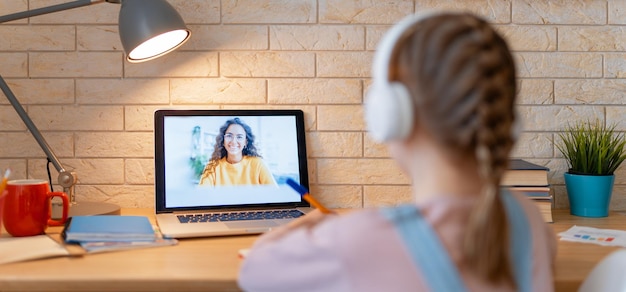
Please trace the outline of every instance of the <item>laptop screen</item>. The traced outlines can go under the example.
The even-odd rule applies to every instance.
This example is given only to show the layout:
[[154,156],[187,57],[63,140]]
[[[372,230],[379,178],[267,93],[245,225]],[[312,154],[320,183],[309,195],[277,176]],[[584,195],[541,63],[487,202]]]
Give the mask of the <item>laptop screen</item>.
[[156,110],[155,115],[155,170],[156,204],[157,213],[186,210],[270,207],[290,207],[309,206],[301,198],[299,194],[286,184],[286,179],[291,178],[308,189],[308,178],[303,113],[299,110]]

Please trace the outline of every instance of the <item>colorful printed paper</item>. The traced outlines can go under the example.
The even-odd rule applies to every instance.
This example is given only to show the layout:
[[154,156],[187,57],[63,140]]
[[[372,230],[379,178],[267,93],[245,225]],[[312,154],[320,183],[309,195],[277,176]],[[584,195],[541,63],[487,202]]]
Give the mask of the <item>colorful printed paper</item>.
[[606,246],[615,246],[626,247],[626,231],[607,229],[601,229],[590,227],[575,226],[565,231],[558,234],[563,241],[569,241],[587,243],[591,243]]

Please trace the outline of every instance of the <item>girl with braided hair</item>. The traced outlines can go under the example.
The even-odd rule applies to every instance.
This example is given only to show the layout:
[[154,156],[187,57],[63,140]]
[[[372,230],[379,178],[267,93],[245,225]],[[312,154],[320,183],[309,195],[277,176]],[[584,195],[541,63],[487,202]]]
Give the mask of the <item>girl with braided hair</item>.
[[556,253],[556,241],[552,230],[545,224],[538,209],[525,195],[502,190],[499,186],[517,135],[515,108],[516,78],[514,62],[506,42],[489,24],[480,18],[466,13],[441,13],[409,17],[392,28],[380,42],[374,61],[372,86],[369,90],[365,110],[369,133],[372,138],[387,145],[390,154],[412,181],[413,202],[403,206],[356,211],[340,216],[312,212],[284,227],[261,236],[243,262],[239,282],[244,290],[259,291],[553,291],[553,264]]

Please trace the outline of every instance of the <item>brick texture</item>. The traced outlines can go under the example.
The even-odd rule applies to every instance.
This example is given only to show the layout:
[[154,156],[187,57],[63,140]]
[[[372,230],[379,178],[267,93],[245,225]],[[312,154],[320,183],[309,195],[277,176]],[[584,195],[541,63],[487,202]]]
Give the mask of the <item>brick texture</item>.
[[[486,18],[507,39],[516,59],[519,81],[517,104],[524,128],[512,156],[548,166],[557,209],[569,207],[563,181],[566,162],[555,146],[559,134],[569,122],[596,118],[617,125],[618,131],[626,131],[626,39],[623,26],[626,22],[626,2],[611,0],[568,1],[518,0],[470,0],[454,1],[420,0],[254,0],[237,1],[169,0],[179,11],[193,32],[191,40],[177,51],[151,62],[132,64],[125,61],[118,34],[117,19],[120,5],[106,3],[0,24],[0,72],[66,167],[78,173],[77,199],[112,202],[125,207],[154,207],[153,112],[161,108],[243,109],[295,108],[304,110],[311,189],[327,206],[356,208],[394,205],[411,201],[410,181],[390,158],[385,146],[374,143],[366,132],[362,106],[364,95],[370,85],[371,60],[381,36],[391,25],[407,15],[426,10],[470,11]],[[43,178],[47,177],[45,156],[7,101],[0,97],[0,170],[11,166],[15,178]],[[61,0],[0,0],[0,13],[5,14],[61,3]],[[626,210],[626,166],[617,171],[612,210]]]

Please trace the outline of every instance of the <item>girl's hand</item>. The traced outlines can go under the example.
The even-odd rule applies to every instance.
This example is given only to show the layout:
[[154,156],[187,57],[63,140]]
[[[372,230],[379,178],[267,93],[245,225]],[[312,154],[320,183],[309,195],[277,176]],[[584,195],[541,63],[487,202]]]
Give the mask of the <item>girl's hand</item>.
[[311,212],[303,216],[292,221],[285,225],[271,231],[265,234],[259,238],[259,241],[271,241],[276,240],[282,237],[286,234],[296,229],[303,228],[310,229],[325,220],[333,217],[337,215],[335,212],[328,214],[321,213],[317,208]]

